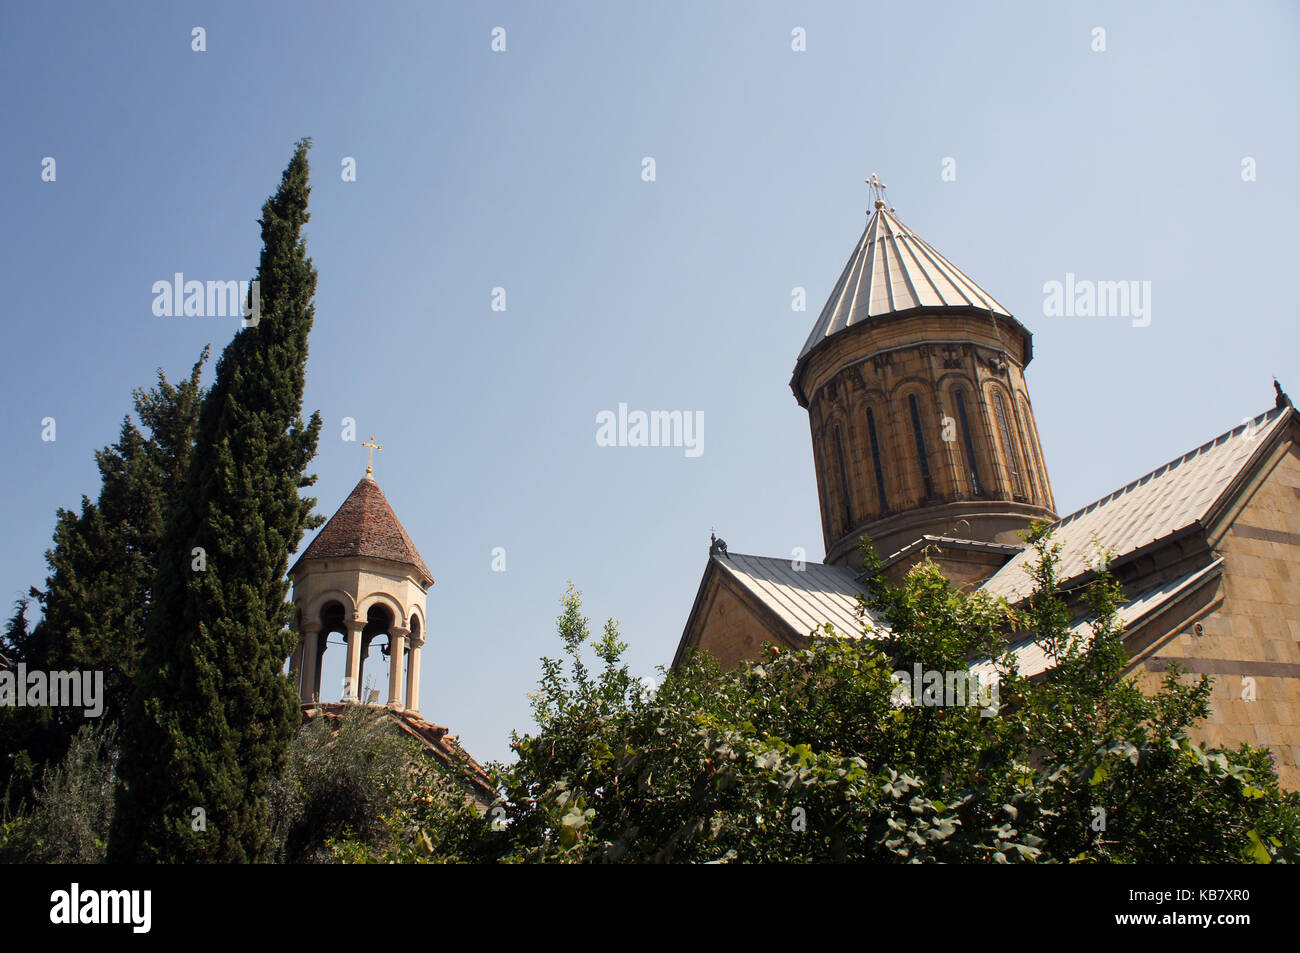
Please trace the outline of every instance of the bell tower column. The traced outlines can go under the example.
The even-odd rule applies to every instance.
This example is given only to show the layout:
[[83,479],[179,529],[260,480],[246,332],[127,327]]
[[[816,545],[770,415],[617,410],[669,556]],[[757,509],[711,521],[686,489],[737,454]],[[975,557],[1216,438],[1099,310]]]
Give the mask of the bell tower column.
[[412,713],[419,714],[419,690],[421,649],[424,642],[423,634],[419,634],[418,639],[413,639],[409,658],[407,662],[406,685],[406,709]]
[[389,628],[390,646],[389,662],[390,666],[387,706],[402,709],[403,667],[405,659],[405,642],[411,630],[394,625]]
[[344,687],[343,700],[354,702],[359,701],[361,688],[358,683],[360,672],[360,656],[362,636],[366,623],[365,618],[353,618],[347,622],[347,666]]
[[307,622],[302,625],[301,643],[300,692],[303,703],[314,703],[319,697],[319,668],[318,657],[319,633],[322,626],[319,622]]

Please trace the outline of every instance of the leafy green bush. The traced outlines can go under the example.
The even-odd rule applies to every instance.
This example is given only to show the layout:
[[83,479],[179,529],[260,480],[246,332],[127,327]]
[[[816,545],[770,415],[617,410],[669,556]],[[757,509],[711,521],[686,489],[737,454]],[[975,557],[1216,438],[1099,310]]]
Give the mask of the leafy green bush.
[[[1023,610],[984,594],[954,591],[936,566],[922,562],[898,588],[875,575],[862,602],[891,627],[876,638],[846,638],[827,630],[798,652],[770,648],[761,661],[727,672],[707,658],[695,657],[650,692],[620,662],[623,649],[612,622],[594,649],[603,666],[593,673],[581,657],[590,637],[578,594],[570,587],[558,625],[569,662],[547,658],[533,706],[538,732],[513,739],[517,762],[493,767],[504,795],[495,814],[506,822],[481,829],[482,855],[508,862],[1167,862],[1294,861],[1300,851],[1300,795],[1281,792],[1265,750],[1213,751],[1191,741],[1188,732],[1209,713],[1209,678],[1186,684],[1176,671],[1149,697],[1121,674],[1126,660],[1116,615],[1120,592],[1104,569],[1089,592],[1092,638],[1079,638],[1055,583],[1059,553],[1038,528],[1029,538],[1038,553],[1036,594]],[[997,712],[990,718],[979,706],[906,705],[897,697],[891,674],[902,669],[959,670],[980,657],[994,660],[1000,675]],[[1039,679],[1021,676],[1006,636],[1029,632],[1056,663]]]
[[318,715],[302,727],[295,737],[281,774],[272,782],[269,794],[272,824],[272,859],[282,862],[323,862],[334,859],[329,840],[346,836],[367,844],[380,844],[387,834],[382,815],[393,807],[402,790],[402,777],[414,755],[412,743],[398,734],[384,712],[358,706],[347,708],[339,721]]
[[87,864],[103,862],[114,803],[113,795],[117,754],[115,729],[111,724],[87,723],[74,735],[63,759],[45,772],[33,793],[31,806],[0,825],[0,863],[64,863]]
[[284,770],[271,786],[272,859],[281,862],[382,862],[388,860],[416,861],[457,858],[469,850],[463,836],[437,847],[468,825],[477,828],[478,814],[468,805],[463,788],[415,740],[404,734],[384,711],[360,706],[347,707],[341,719],[313,718],[295,737]]

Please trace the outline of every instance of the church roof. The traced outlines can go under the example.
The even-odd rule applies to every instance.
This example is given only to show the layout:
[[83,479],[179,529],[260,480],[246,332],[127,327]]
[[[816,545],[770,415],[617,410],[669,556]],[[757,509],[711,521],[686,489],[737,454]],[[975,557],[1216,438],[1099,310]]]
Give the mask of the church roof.
[[829,621],[839,634],[856,637],[861,634],[863,619],[858,614],[858,595],[865,590],[855,581],[855,574],[846,567],[807,562],[798,570],[790,558],[752,556],[738,553],[711,556],[711,562],[727,573],[762,602],[798,636],[805,636]]
[[[1146,546],[1196,526],[1204,526],[1219,502],[1230,492],[1241,473],[1293,411],[1288,407],[1276,408],[1225,433],[1054,523],[1052,541],[1061,544],[1058,578],[1063,582],[1087,573],[1097,545],[1110,552],[1113,562]],[[985,582],[981,589],[1016,602],[1032,593],[1033,581],[1028,568],[1038,559],[1036,551],[1028,547]]]
[[380,559],[414,568],[431,584],[433,577],[375,480],[368,473],[357,485],[290,570],[291,575],[304,561],[323,559],[361,557]]
[[984,310],[1008,317],[1010,313],[957,267],[894,216],[893,212],[879,201],[799,356],[800,361],[826,339],[847,328],[878,316],[924,308],[958,307]]
[[[1124,626],[1126,636],[1136,630],[1144,620],[1193,591],[1202,583],[1222,574],[1223,558],[1219,557],[1207,565],[1148,588],[1116,608],[1116,620]],[[1017,667],[1021,675],[1033,677],[1051,668],[1057,663],[1045,647],[1031,635],[1023,637],[1009,646],[1017,662]],[[1069,627],[1070,637],[1079,638],[1084,645],[1089,644],[1094,634],[1090,617],[1084,616],[1074,620]],[[994,660],[985,659],[971,666],[971,671],[976,674],[996,675],[997,665]]]

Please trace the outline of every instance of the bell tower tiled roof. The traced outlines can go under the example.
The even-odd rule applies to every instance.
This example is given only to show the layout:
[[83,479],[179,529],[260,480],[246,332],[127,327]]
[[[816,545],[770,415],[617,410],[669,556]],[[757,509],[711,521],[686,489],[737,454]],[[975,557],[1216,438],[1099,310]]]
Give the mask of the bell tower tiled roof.
[[430,584],[433,580],[431,573],[375,480],[367,473],[307,548],[291,570],[291,574],[306,561],[323,559],[365,557],[380,559],[413,568]]

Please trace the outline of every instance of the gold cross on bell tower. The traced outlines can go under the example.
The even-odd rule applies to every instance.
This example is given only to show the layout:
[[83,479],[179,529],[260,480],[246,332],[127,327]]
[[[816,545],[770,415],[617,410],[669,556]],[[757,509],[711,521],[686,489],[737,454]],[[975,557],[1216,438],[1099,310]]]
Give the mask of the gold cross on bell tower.
[[368,442],[363,442],[360,446],[369,448],[369,456],[366,474],[369,477],[373,471],[373,455],[375,450],[383,450],[382,445],[378,445],[375,441],[375,436],[371,434]]

